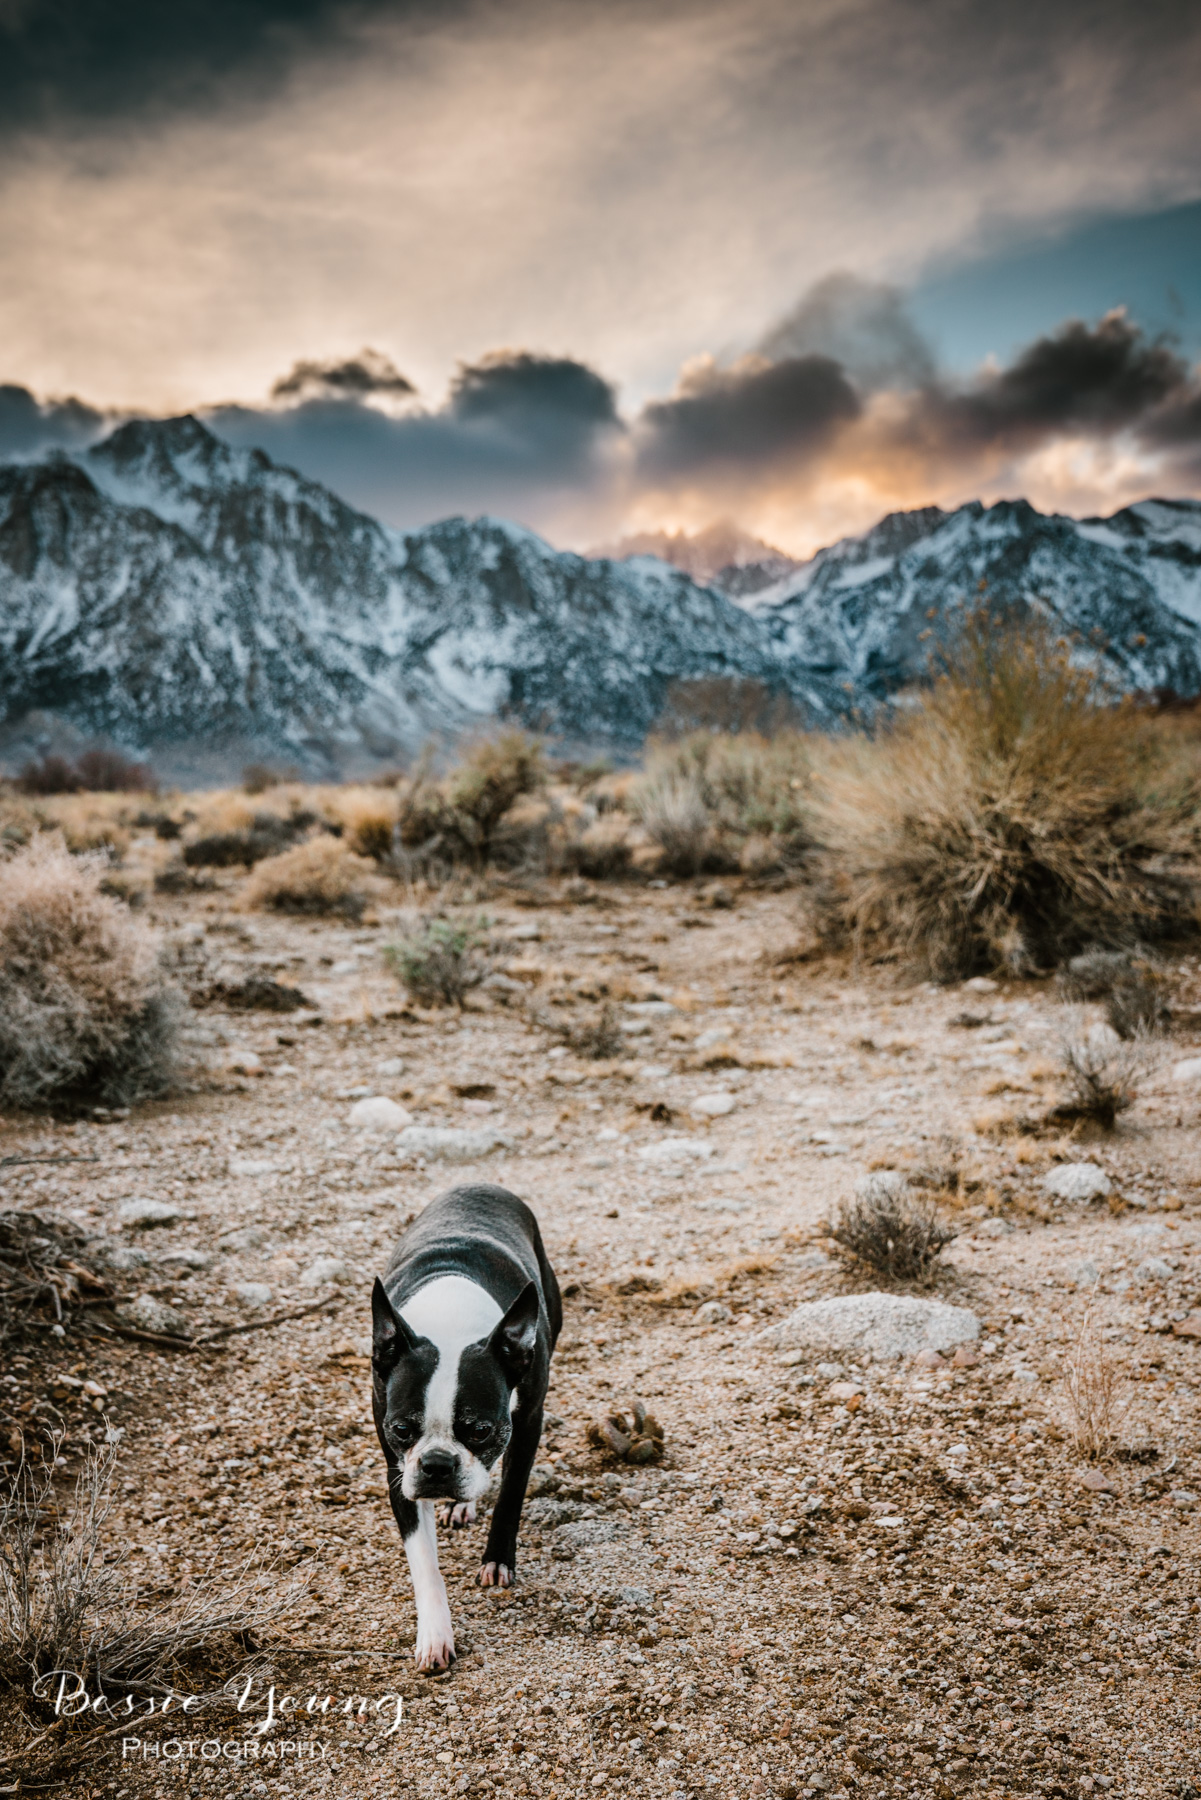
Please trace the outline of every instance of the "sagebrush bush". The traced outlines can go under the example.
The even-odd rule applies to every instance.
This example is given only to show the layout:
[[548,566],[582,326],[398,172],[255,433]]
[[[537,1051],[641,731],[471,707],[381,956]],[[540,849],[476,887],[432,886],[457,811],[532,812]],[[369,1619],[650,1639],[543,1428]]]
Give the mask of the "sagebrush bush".
[[932,1201],[911,1191],[903,1180],[887,1172],[868,1181],[859,1196],[842,1204],[830,1228],[830,1237],[849,1257],[892,1279],[925,1282],[930,1279],[936,1259],[957,1234],[941,1222]]
[[1131,708],[1109,705],[1095,678],[1038,620],[1018,630],[977,614],[968,618],[947,670],[913,709],[904,712],[873,741],[861,738],[831,749],[818,811],[834,870],[830,922],[912,961],[939,980],[995,969],[1026,973],[1055,966],[1090,942],[1113,946],[1196,930],[1195,897],[1182,860],[1196,850],[1200,785],[1196,758]]
[[58,839],[42,834],[0,868],[0,1101],[24,1108],[84,1102],[123,1105],[167,1091],[178,1074],[183,1001],[161,974],[153,944],[120,903],[100,892],[106,865],[102,858],[73,858]]
[[674,743],[658,742],[650,746],[645,774],[631,789],[629,806],[650,837],[662,848],[666,865],[675,873],[734,872],[749,862],[752,873],[799,865],[814,843],[809,802],[810,764],[805,739],[796,731],[784,731],[773,737],[696,732]]
[[1130,951],[1105,951],[1094,947],[1071,959],[1058,978],[1062,990],[1069,1001],[1104,1000],[1108,1023],[1123,1040],[1165,1029],[1170,1019],[1165,975],[1149,958]]
[[402,857],[427,861],[436,857],[448,863],[468,861],[482,868],[490,860],[501,823],[519,799],[540,789],[547,775],[541,745],[521,732],[507,732],[476,745],[444,781],[433,782],[424,768],[419,769],[400,803],[396,832]]
[[320,915],[341,915],[356,919],[361,917],[367,902],[366,879],[374,865],[348,851],[339,839],[326,835],[298,844],[279,855],[270,856],[257,863],[242,894],[242,904],[249,909]]
[[385,947],[385,959],[413,998],[425,1004],[461,1005],[468,992],[481,984],[491,970],[491,963],[484,951],[485,940],[482,930],[444,919],[424,920],[416,931],[399,942]]

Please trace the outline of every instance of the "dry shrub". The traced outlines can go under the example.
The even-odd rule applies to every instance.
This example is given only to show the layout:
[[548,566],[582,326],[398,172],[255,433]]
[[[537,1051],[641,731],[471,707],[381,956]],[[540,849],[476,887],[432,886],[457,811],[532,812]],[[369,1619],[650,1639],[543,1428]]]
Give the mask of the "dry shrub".
[[0,868],[0,1100],[12,1106],[31,1107],[86,1101],[120,1106],[167,1091],[178,1072],[183,1002],[164,981],[153,944],[121,904],[99,891],[105,865],[98,859],[72,859],[59,840],[43,835]]
[[1049,1111],[1046,1124],[1092,1123],[1111,1131],[1120,1115],[1131,1107],[1137,1097],[1137,1083],[1144,1061],[1144,1046],[1139,1039],[1123,1043],[1109,1027],[1095,1026],[1090,1029],[1078,1028],[1065,1034],[1061,1042],[1061,1059],[1068,1086],[1068,1097]]
[[438,860],[451,864],[465,860],[480,868],[490,862],[501,823],[520,798],[538,791],[546,781],[542,745],[520,732],[510,731],[477,744],[444,781],[431,780],[427,761],[419,768],[400,805],[396,830],[397,862],[408,870]]
[[398,808],[395,790],[374,785],[351,787],[334,791],[327,797],[325,810],[340,830],[345,844],[356,854],[382,864],[391,858],[398,815]]
[[830,1237],[850,1258],[893,1280],[926,1282],[931,1279],[935,1260],[958,1233],[941,1222],[931,1200],[913,1193],[904,1179],[884,1172],[870,1177],[854,1200],[843,1202],[829,1231]]
[[1130,1409],[1129,1389],[1118,1366],[1100,1339],[1091,1313],[1086,1313],[1077,1339],[1065,1362],[1062,1381],[1068,1404],[1070,1434],[1077,1454],[1088,1461],[1102,1461],[1112,1456],[1121,1444]]
[[860,738],[830,753],[820,817],[837,876],[832,923],[899,953],[939,980],[995,968],[1021,973],[1057,965],[1087,944],[1150,941],[1195,931],[1194,894],[1181,860],[1196,851],[1199,784],[1196,757],[1131,707],[1108,706],[1096,679],[1037,619],[1021,631],[978,612],[967,619],[947,670],[913,710],[901,714],[875,742]]
[[619,815],[609,814],[590,823],[565,841],[560,857],[563,867],[573,873],[593,880],[614,879],[627,874],[631,866],[634,848],[631,838],[629,822]]
[[1148,958],[1129,951],[1107,951],[1094,947],[1071,959],[1058,979],[1066,998],[1077,1001],[1104,1000],[1107,1022],[1125,1040],[1165,1029],[1170,1020],[1164,973]]
[[286,816],[264,811],[255,813],[246,827],[201,836],[185,846],[182,855],[186,867],[249,867],[269,858],[276,857],[299,840],[316,821],[316,814],[302,809]]
[[373,867],[368,861],[349,852],[335,837],[322,836],[260,861],[251,875],[240,902],[247,909],[318,915],[340,915],[354,919],[361,918],[368,899],[363,884]]
[[491,963],[483,953],[484,937],[482,931],[444,919],[426,919],[415,932],[399,942],[385,947],[385,959],[413,998],[424,1004],[461,1005],[468,992],[481,984],[491,970]]
[[698,731],[674,743],[656,742],[650,748],[646,772],[631,790],[629,806],[650,837],[662,848],[666,867],[683,877],[707,870],[717,873],[739,871],[746,856],[754,872],[799,866],[813,844],[809,808],[810,761],[805,739],[797,732],[785,731],[770,739],[748,733],[734,736]]
[[82,753],[73,762],[61,755],[47,754],[38,761],[26,764],[16,782],[21,791],[33,797],[90,792],[152,793],[157,790],[157,782],[148,764],[134,761],[113,750],[94,749]]

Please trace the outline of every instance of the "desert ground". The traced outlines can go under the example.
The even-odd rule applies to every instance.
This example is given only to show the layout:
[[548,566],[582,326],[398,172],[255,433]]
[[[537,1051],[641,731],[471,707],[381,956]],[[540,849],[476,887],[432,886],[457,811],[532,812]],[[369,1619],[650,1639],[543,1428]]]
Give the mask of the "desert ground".
[[[0,1423],[6,1437],[61,1418],[64,1494],[89,1438],[121,1433],[104,1549],[150,1610],[221,1582],[248,1557],[268,1566],[288,1609],[227,1650],[231,1672],[254,1656],[246,1708],[74,1730],[81,1758],[61,1790],[84,1800],[164,1795],[664,1795],[1194,1795],[1201,1784],[1197,1671],[1200,1345],[1189,1319],[1201,1302],[1201,1085],[1173,1073],[1201,1050],[1201,1032],[1170,1031],[1143,1051],[1137,1102],[1112,1132],[1023,1135],[1011,1122],[1055,1099],[1063,1031],[1081,1028],[1049,980],[944,986],[907,982],[895,967],[811,954],[793,893],[740,879],[644,884],[487,880],[442,897],[454,917],[483,920],[497,977],[456,1010],[410,1004],[381,952],[421,899],[394,886],[359,923],[240,912],[233,876],[209,893],[153,896],[139,917],[164,935],[196,996],[255,974],[299,986],[307,1004],[289,1015],[196,1006],[190,1026],[198,1071],[180,1096],[115,1117],[3,1119],[0,1204],[72,1219],[107,1246],[114,1299],[169,1307],[179,1344],[112,1332],[121,1315],[99,1306],[9,1342]],[[413,1670],[414,1603],[370,1415],[369,1290],[407,1221],[449,1185],[484,1180],[510,1187],[534,1207],[565,1294],[565,1318],[511,1592],[475,1589],[484,1525],[441,1538],[460,1658],[432,1679]],[[981,1335],[959,1358],[856,1359],[799,1352],[770,1334],[800,1302],[890,1287],[971,1309]],[[835,1257],[823,1226],[871,1172],[893,1169],[924,1185],[956,1232],[927,1288],[903,1288]],[[1064,1376],[1084,1332],[1124,1414],[1108,1458],[1084,1456]],[[390,1096],[420,1124],[475,1131],[462,1162],[417,1157],[348,1118],[363,1096]],[[663,1428],[662,1459],[632,1466],[590,1440],[589,1426],[638,1399]],[[576,1055],[553,1024],[592,1016],[609,997],[626,1030],[620,1055],[600,1062]],[[1084,1160],[1109,1178],[1106,1198],[1056,1202],[1044,1184],[1056,1168]],[[1201,1004],[1201,964],[1172,964],[1174,999]],[[300,1705],[261,1732],[269,1686]],[[6,1753],[26,1743],[27,1727],[7,1701]],[[4,1791],[26,1793],[19,1755]]]

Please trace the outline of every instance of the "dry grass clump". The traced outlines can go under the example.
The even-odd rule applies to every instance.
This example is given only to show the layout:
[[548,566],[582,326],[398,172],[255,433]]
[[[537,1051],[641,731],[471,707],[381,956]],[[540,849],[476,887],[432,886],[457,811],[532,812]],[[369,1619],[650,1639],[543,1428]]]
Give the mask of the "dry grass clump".
[[122,1106],[166,1091],[178,1074],[183,1001],[164,981],[153,945],[120,904],[100,891],[105,865],[100,859],[73,859],[58,840],[42,834],[0,868],[0,1103],[27,1108],[85,1101]]
[[1119,1116],[1130,1108],[1137,1097],[1137,1084],[1144,1060],[1144,1047],[1138,1039],[1123,1043],[1109,1027],[1102,1026],[1066,1032],[1061,1042],[1061,1059],[1068,1086],[1068,1097],[1049,1111],[1046,1124],[1094,1123],[1105,1130],[1113,1130]]
[[1120,1369],[1101,1341],[1091,1314],[1087,1313],[1075,1343],[1066,1360],[1061,1380],[1068,1404],[1069,1431],[1076,1453],[1087,1461],[1103,1461],[1113,1456],[1121,1445],[1130,1412],[1130,1393]]
[[422,922],[418,930],[399,942],[385,947],[384,957],[412,997],[422,1003],[461,1006],[468,992],[480,985],[490,972],[492,965],[481,949],[485,941],[481,931],[444,919],[427,919]]
[[798,866],[814,844],[809,809],[810,762],[805,739],[795,731],[785,731],[770,739],[750,733],[729,736],[699,731],[672,743],[660,741],[650,747],[645,775],[635,783],[628,798],[631,811],[662,850],[665,866],[673,873],[688,877],[704,871],[732,872],[748,866],[751,873]]
[[941,1222],[932,1201],[911,1191],[904,1179],[884,1173],[870,1177],[853,1200],[843,1202],[828,1234],[848,1257],[893,1280],[929,1282],[937,1258],[958,1233]]
[[396,825],[397,863],[407,871],[440,862],[452,865],[463,861],[482,868],[492,859],[502,823],[518,800],[543,786],[546,773],[541,744],[522,733],[513,730],[477,744],[444,781],[431,781],[427,766],[420,767],[400,803]]
[[91,792],[152,793],[157,791],[157,783],[149,764],[132,760],[113,750],[94,749],[82,753],[73,761],[59,754],[47,754],[40,759],[26,764],[17,780],[19,791],[32,796],[47,796]]
[[325,810],[341,833],[344,843],[356,854],[383,864],[391,857],[398,818],[398,805],[395,790],[380,786],[354,786],[333,790],[326,798]]
[[265,811],[256,813],[246,827],[216,832],[199,837],[185,846],[182,853],[186,867],[249,867],[269,858],[276,857],[292,845],[316,822],[316,815],[306,810],[287,817]]
[[1094,947],[1071,959],[1058,978],[1067,999],[1078,1001],[1104,1000],[1107,1021],[1120,1038],[1127,1039],[1165,1029],[1170,1019],[1164,975],[1150,959],[1128,951],[1107,951]]
[[349,852],[338,839],[324,835],[258,862],[242,895],[242,905],[248,909],[316,915],[340,915],[354,919],[360,918],[368,902],[364,884],[373,867],[368,861]]
[[949,667],[915,709],[902,714],[878,739],[831,750],[820,814],[836,873],[833,922],[900,954],[939,980],[991,969],[1028,972],[1057,965],[1089,944],[1152,941],[1195,930],[1194,891],[1180,860],[1195,851],[1200,782],[1195,756],[1133,710],[1108,706],[1096,680],[1038,620],[1019,630],[978,613],[968,617]]

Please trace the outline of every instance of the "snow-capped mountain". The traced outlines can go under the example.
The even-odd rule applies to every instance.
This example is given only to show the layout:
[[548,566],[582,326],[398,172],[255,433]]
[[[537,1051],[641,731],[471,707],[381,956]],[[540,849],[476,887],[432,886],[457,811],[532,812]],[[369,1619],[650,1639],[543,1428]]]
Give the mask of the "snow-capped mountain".
[[1146,501],[1100,521],[1041,515],[1023,501],[896,514],[781,574],[741,603],[654,557],[588,558],[556,551],[529,531],[498,520],[451,518],[406,535],[388,529],[259,451],[231,449],[193,418],[130,422],[85,454],[0,469],[0,752],[12,766],[52,729],[111,739],[180,779],[227,775],[242,760],[273,758],[332,773],[409,755],[430,736],[449,738],[502,715],[569,741],[634,749],[656,721],[673,680],[717,676],[746,677],[789,692],[816,725],[877,702],[922,675],[942,627],[983,593],[1006,607],[1040,604],[1100,655],[1118,686],[1201,692],[1201,502]]
[[757,594],[751,603],[786,667],[800,668],[835,701],[840,689],[862,705],[884,697],[920,673],[928,659],[928,648],[957,609],[982,599],[1007,610],[1040,606],[1082,644],[1093,647],[1119,689],[1171,688],[1188,695],[1201,691],[1201,502],[1148,500],[1101,520],[1040,514],[1025,501],[1004,501],[987,508],[975,501],[949,513],[933,507],[888,516],[870,531],[824,549],[798,571]]
[[409,753],[431,734],[453,734],[501,713],[572,739],[638,744],[659,713],[669,683],[680,676],[727,675],[781,679],[763,627],[722,596],[651,558],[616,564],[556,552],[530,532],[496,520],[450,519],[406,536],[389,530],[258,451],[230,449],[192,417],[159,422],[131,421],[82,457],[0,469],[0,680],[9,723],[35,709],[157,757],[164,768],[205,747],[239,755],[287,756],[308,766],[342,766]]

